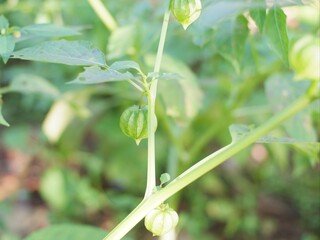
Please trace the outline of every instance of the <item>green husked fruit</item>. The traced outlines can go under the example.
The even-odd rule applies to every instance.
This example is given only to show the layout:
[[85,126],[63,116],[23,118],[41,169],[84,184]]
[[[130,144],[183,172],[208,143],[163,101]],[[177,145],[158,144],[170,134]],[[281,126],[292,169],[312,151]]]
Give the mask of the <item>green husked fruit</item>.
[[188,26],[198,19],[201,13],[202,8],[201,1],[199,0],[172,0],[171,3],[171,10],[177,21],[181,23],[184,29],[187,29]]
[[135,105],[126,109],[122,114],[120,118],[120,127],[123,133],[127,136],[133,138],[136,142],[138,146],[140,142],[140,141],[148,137],[148,110],[147,106],[140,107],[136,105]]
[[175,228],[179,220],[178,214],[171,208],[166,204],[161,204],[160,206],[154,209],[146,215],[145,220],[145,226],[152,234],[153,232],[153,236],[160,236],[168,232],[174,228]]

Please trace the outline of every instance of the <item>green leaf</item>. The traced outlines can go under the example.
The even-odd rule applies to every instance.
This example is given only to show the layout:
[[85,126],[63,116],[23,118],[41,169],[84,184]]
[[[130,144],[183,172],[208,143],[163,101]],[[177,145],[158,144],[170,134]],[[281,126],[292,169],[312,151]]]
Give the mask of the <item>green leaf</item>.
[[1,94],[0,96],[0,125],[3,125],[8,127],[9,125],[9,124],[4,118],[2,114],[2,103]]
[[[295,100],[306,92],[311,82],[303,81],[297,82],[293,80],[293,75],[289,74],[274,75],[266,80],[265,84],[265,89],[268,100],[274,112],[277,113],[282,111]],[[315,142],[317,139],[317,135],[312,123],[310,111],[310,108],[305,108],[286,121],[284,124],[285,129],[289,135],[291,137],[300,141],[309,142]]]
[[9,23],[7,19],[2,15],[0,17],[0,33],[2,33],[2,29],[7,29],[9,27]]
[[171,178],[169,174],[167,173],[163,173],[162,175],[161,173],[160,179],[160,183],[161,181],[160,185],[162,188],[162,185],[170,181]]
[[[320,152],[320,143],[315,141],[312,141],[297,139],[290,137],[276,137],[268,135],[260,138],[255,142],[258,143],[275,143],[288,144],[290,145],[307,156],[312,165],[314,165],[319,162],[319,160],[318,156]],[[241,124],[234,124],[229,127],[229,129],[233,143],[240,141],[244,137],[248,135],[254,130],[253,126],[249,126]]]
[[71,27],[61,26],[50,24],[33,24],[35,25],[31,25],[21,28],[20,30],[24,37],[30,37],[34,36],[41,37],[65,37],[78,35],[82,34],[78,31],[78,29]]
[[130,73],[128,72],[122,73],[110,68],[106,69],[103,69],[97,66],[93,66],[89,67],[84,67],[85,71],[79,74],[77,78],[69,83],[88,84],[94,84],[106,82],[123,81],[131,79],[134,79],[134,76]]
[[264,25],[266,17],[266,5],[264,0],[259,0],[259,5],[260,3],[262,7],[254,8],[256,9],[251,9],[249,12],[251,17],[254,21],[258,28],[261,33],[263,30]]
[[74,41],[59,40],[55,41],[52,41],[40,43],[39,45],[33,47],[27,48],[17,51],[13,53],[12,58],[16,58],[21,59],[37,61],[57,63],[71,65],[78,65],[82,66],[89,65],[93,65],[106,66],[106,62],[104,54],[98,49],[92,47],[91,43],[87,41]]
[[214,41],[216,45],[216,49],[221,56],[222,56],[232,64],[236,71],[236,72],[240,72],[240,67],[242,60],[245,48],[246,40],[249,34],[248,23],[247,19],[241,15],[234,19],[226,21],[219,25],[215,34]]
[[15,45],[14,37],[11,35],[0,35],[0,56],[2,59],[4,63],[6,63],[10,57],[14,49]]
[[139,71],[137,72],[141,72],[139,64],[133,61],[116,61],[118,62],[114,62],[110,67],[112,69],[117,71],[133,69]]
[[270,46],[285,64],[288,66],[288,46],[289,42],[287,33],[286,16],[282,9],[275,5],[269,11],[267,15],[265,26],[265,33],[268,40]]
[[25,240],[70,240],[74,239],[79,240],[100,240],[106,236],[107,232],[99,228],[89,226],[85,225],[75,224],[58,224],[60,225],[55,225],[47,227],[48,228],[41,229],[33,233],[24,239]]
[[39,76],[34,75],[30,74],[20,74],[13,79],[10,84],[10,90],[13,91],[24,93],[38,93],[43,94],[50,97],[55,98],[59,97],[59,90],[47,80]]

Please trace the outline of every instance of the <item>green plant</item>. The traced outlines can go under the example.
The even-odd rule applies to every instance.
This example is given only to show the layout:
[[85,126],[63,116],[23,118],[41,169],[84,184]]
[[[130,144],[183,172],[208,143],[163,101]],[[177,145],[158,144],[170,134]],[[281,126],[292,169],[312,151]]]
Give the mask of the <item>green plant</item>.
[[[138,63],[131,61],[118,61],[108,66],[104,54],[90,45],[86,42],[59,40],[44,42],[32,47],[14,51],[15,43],[23,41],[24,31],[32,35],[42,30],[42,26],[25,27],[21,29],[15,28],[10,28],[8,22],[2,16],[0,25],[1,31],[0,42],[2,42],[0,53],[5,63],[10,58],[14,58],[84,66],[84,71],[71,83],[82,84],[93,84],[118,81],[128,81],[138,92],[139,96],[142,101],[146,100],[148,108],[148,129],[155,129],[156,121],[154,117],[159,83],[164,82],[178,82],[184,77],[173,73],[164,73],[160,71],[169,20],[170,12],[174,11],[176,18],[186,27],[197,18],[196,17],[186,16],[180,17],[179,5],[174,4],[180,1],[167,1],[168,8],[165,12],[158,49],[153,71],[148,73],[144,72]],[[250,127],[242,125],[233,125],[229,128],[233,139],[230,144],[211,154],[194,164],[164,187],[156,188],[156,174],[155,135],[154,131],[148,131],[148,173],[145,197],[135,210],[106,237],[103,239],[120,239],[150,212],[163,204],[167,199],[211,170],[253,143],[285,142],[298,147],[304,144],[310,145],[311,151],[305,151],[311,160],[317,161],[316,157],[318,144],[307,137],[302,142],[298,139],[277,138],[266,136],[273,129],[280,125],[300,111],[306,109],[309,104],[319,98],[319,78],[304,74],[306,79],[305,92],[291,103],[283,107],[275,116],[263,121],[260,127]],[[290,61],[292,66],[299,73],[303,73],[296,62],[297,58],[292,55],[288,60],[289,42],[286,29],[286,16],[281,7],[275,4],[266,13],[266,7],[262,2],[257,7],[249,8],[251,17],[255,22],[261,32],[265,34],[271,47],[282,62],[283,66],[289,66]],[[214,38],[216,50],[223,59],[230,62],[236,73],[241,74],[241,62],[245,53],[245,44],[248,37],[248,20],[243,14],[239,14],[236,18],[224,23],[216,29]],[[53,97],[57,97],[56,92],[39,80],[37,86],[33,85],[28,88],[22,87],[27,82],[21,81],[0,89],[0,95],[13,91],[42,91],[45,86]],[[239,92],[234,92],[234,99],[231,100],[230,109],[236,109],[238,104],[251,92],[257,82],[253,83],[249,80],[240,85]],[[198,152],[206,143],[206,136],[190,140],[194,146],[190,152],[196,157]],[[105,25],[111,32],[118,26],[106,10],[98,15],[102,18],[108,16],[104,21]],[[70,28],[59,28],[54,35],[58,37],[64,37],[78,33]],[[282,75],[278,77],[284,79],[281,87],[287,91],[293,84],[290,80],[290,76]],[[177,153],[183,155],[184,150],[172,132],[171,137]],[[271,97],[277,100],[272,91],[279,82],[268,81]],[[56,26],[47,25],[45,35],[50,37]],[[209,139],[219,125],[207,127]],[[204,16],[207,24],[213,20],[208,13]],[[0,123],[8,125],[4,118],[0,114]],[[187,115],[180,121],[187,125]],[[165,92],[162,97],[164,102],[168,100]],[[302,49],[298,47],[293,47],[299,54]],[[100,1],[90,1],[94,6]],[[226,115],[227,122],[233,117]],[[207,9],[214,7],[213,2]],[[289,79],[289,83],[286,85],[285,79]],[[57,56],[56,49],[61,50]],[[196,14],[201,10],[198,6]],[[0,101],[0,110],[3,105]],[[22,37],[17,32],[22,32]],[[138,141],[142,138],[139,134]],[[76,104],[75,109],[80,108]],[[147,123],[144,118],[143,124]],[[106,9],[101,7],[95,9]],[[67,101],[71,98],[65,97]]]

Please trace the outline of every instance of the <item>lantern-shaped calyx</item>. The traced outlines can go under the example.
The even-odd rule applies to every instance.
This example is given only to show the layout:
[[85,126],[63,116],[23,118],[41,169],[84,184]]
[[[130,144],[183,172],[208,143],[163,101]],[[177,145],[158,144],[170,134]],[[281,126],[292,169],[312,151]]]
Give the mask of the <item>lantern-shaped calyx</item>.
[[140,106],[135,105],[126,109],[122,114],[120,118],[120,127],[123,133],[128,136],[132,138],[136,141],[137,145],[139,144],[141,140],[148,137],[148,110],[147,106],[140,107]]
[[178,215],[173,209],[168,206],[168,204],[162,204],[150,212],[149,212],[145,218],[145,226],[152,234],[153,232],[153,236],[160,236],[168,232],[174,228],[175,228],[177,224],[179,219]]
[[189,25],[199,18],[202,9],[201,0],[172,0],[171,3],[171,10],[177,21],[181,23],[184,29],[186,30]]

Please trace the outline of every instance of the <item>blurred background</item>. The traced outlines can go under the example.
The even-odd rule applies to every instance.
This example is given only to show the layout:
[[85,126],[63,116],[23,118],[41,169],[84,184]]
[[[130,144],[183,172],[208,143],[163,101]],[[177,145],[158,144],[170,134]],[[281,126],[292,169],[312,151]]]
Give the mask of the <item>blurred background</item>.
[[[19,240],[35,230],[56,223],[83,223],[110,230],[126,216],[141,200],[144,194],[146,179],[147,145],[144,139],[137,148],[134,141],[122,134],[118,123],[123,109],[140,102],[140,94],[125,82],[83,86],[67,84],[83,70],[79,67],[10,59],[7,64],[0,63],[0,88],[20,80],[31,85],[13,93],[3,94],[2,112],[11,127],[0,126],[0,240]],[[162,67],[162,71],[178,73],[185,79],[160,82],[157,106],[158,126],[156,137],[157,176],[167,171],[173,178],[209,154],[230,143],[231,139],[228,128],[232,123],[259,126],[306,90],[310,81],[295,81],[297,74],[293,68],[289,69],[270,48],[264,32],[256,26],[251,17],[252,11],[263,6],[260,1],[219,1],[205,0],[203,16],[186,31],[174,20],[170,22]],[[319,148],[314,144],[318,139],[320,131],[319,122],[319,100],[271,133],[272,141],[263,140],[249,147],[169,199],[170,206],[179,211],[178,239],[185,240],[191,239],[280,240],[317,240],[320,235],[320,181]],[[152,72],[165,5],[162,1],[150,0],[131,0],[103,1],[116,21],[117,27],[113,32],[106,28],[87,1],[43,0],[0,0],[0,15],[4,15],[12,26],[22,27],[33,24],[46,23],[69,26],[81,31],[81,35],[65,38],[71,40],[88,40],[107,55],[107,64],[124,59],[137,61],[145,72]],[[279,1],[287,15],[288,34],[292,44],[308,36],[319,42],[320,12],[316,1],[293,1]],[[140,222],[125,239],[153,239]],[[38,37],[16,44],[17,50],[51,39]],[[295,144],[283,139],[296,139]]]

